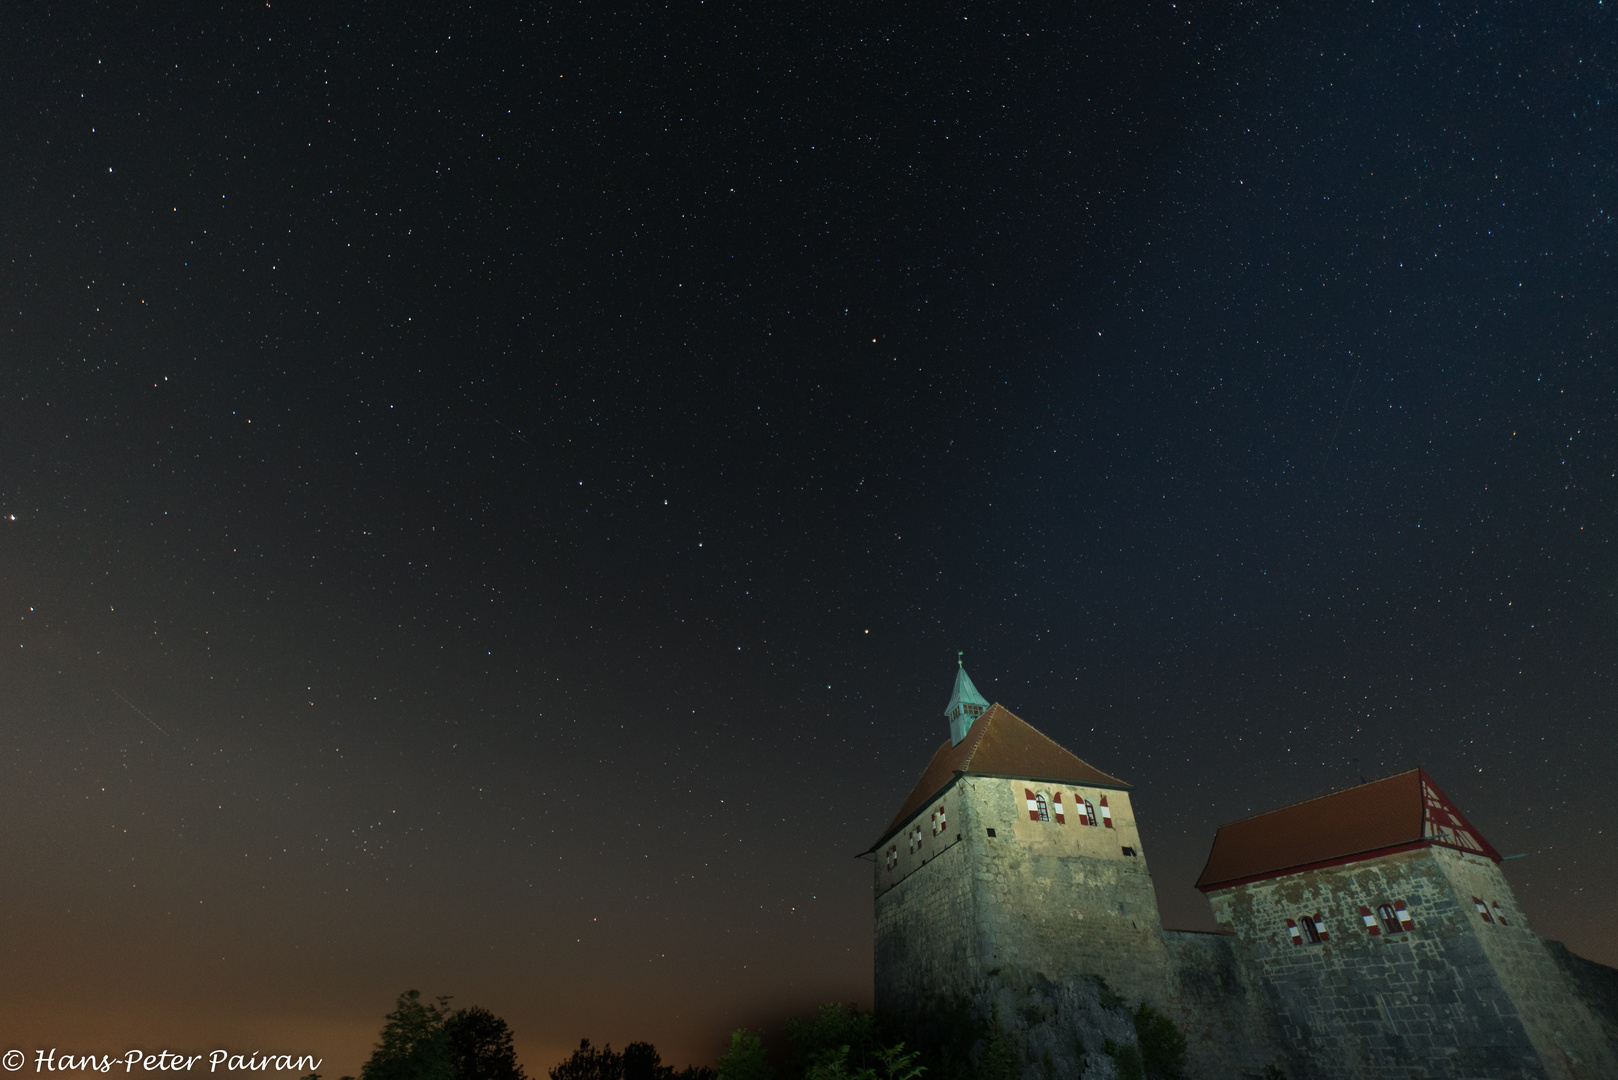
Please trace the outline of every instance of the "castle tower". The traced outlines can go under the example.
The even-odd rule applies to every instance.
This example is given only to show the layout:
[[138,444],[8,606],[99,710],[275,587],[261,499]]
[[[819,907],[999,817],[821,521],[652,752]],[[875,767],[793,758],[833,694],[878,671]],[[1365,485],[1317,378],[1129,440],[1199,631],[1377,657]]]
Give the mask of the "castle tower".
[[1099,975],[1128,997],[1157,999],[1163,989],[1166,960],[1156,900],[1130,802],[1130,786],[1080,759],[999,704],[987,705],[962,667],[945,714],[951,728],[892,820],[866,854],[875,854],[875,988],[877,1010],[901,1017],[922,1015],[935,1003],[973,995],[991,973],[1007,969],[1048,976]]
[[1294,1063],[1287,1073],[1338,1080],[1433,1077],[1528,1077],[1564,1080],[1618,1076],[1618,1064],[1596,1019],[1529,926],[1499,868],[1501,857],[1423,770],[1417,769],[1220,827],[1198,886],[1209,898],[1217,921],[1236,934],[1237,956],[1270,986]]
[[988,708],[989,704],[979,693],[964,669],[964,665],[958,652],[958,671],[951,696],[945,708],[945,714],[948,721],[952,745],[958,745],[965,737],[973,722]]

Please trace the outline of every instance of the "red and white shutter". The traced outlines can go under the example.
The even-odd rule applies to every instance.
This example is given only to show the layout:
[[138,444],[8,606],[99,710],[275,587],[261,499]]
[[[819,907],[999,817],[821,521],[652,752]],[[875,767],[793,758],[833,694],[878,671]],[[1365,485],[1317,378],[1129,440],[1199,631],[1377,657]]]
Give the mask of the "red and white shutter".
[[1320,941],[1324,942],[1329,940],[1329,935],[1326,930],[1324,921],[1320,913],[1316,912],[1312,917]]
[[1396,900],[1394,903],[1394,908],[1402,930],[1407,931],[1413,929],[1413,921],[1404,900]]
[[1490,923],[1494,921],[1487,906],[1482,899],[1474,896],[1472,899],[1476,910],[1484,921]]
[[887,855],[887,868],[890,872],[897,866],[898,860],[898,850],[896,845],[892,845]]
[[1029,815],[1031,821],[1039,822],[1040,818],[1034,792],[1030,789],[1025,789],[1025,795],[1027,808]]
[[934,837],[938,836],[939,830],[939,823],[938,821],[939,811],[935,809],[932,813],[931,818],[931,830]]
[[1500,909],[1497,902],[1491,902],[1491,906],[1494,918],[1500,925],[1509,925],[1508,921]]
[[1376,916],[1372,912],[1367,906],[1360,905],[1359,910],[1362,920],[1370,936],[1380,936],[1381,929],[1377,922]]
[[1103,794],[1100,799],[1100,812],[1103,826],[1109,829],[1114,828],[1107,797]]
[[1058,791],[1053,793],[1053,810],[1056,823],[1065,825],[1064,809],[1062,799],[1062,793]]
[[1292,918],[1287,918],[1285,921],[1288,932],[1294,945],[1302,945],[1302,934],[1300,929]]
[[945,806],[941,804],[938,809],[938,827],[941,834],[947,830],[947,826]]

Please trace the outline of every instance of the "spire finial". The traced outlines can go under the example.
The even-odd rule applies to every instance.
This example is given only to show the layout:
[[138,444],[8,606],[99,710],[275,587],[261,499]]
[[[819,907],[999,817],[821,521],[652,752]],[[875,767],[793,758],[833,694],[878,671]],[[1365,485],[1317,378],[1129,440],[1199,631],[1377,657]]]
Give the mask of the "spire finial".
[[964,669],[964,651],[957,650],[958,670],[952,694],[945,709],[949,725],[952,744],[957,745],[963,740],[974,722],[990,705],[979,693]]

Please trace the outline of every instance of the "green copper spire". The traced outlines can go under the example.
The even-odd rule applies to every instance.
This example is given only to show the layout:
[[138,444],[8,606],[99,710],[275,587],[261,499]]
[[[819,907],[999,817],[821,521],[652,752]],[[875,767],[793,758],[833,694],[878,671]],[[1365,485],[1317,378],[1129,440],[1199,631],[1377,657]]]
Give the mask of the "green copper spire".
[[949,723],[952,745],[958,745],[964,738],[975,720],[990,705],[977,690],[964,669],[963,654],[958,651],[958,671],[953,690],[945,711]]

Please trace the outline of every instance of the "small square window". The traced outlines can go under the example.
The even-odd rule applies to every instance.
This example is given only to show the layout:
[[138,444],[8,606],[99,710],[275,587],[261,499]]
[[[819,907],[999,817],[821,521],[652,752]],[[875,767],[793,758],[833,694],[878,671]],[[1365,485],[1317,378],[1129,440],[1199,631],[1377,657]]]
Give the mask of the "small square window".
[[1121,849],[1124,856],[1129,857],[1135,857],[1136,853],[1133,847],[1125,846]]
[[986,830],[988,838],[992,838],[996,837],[996,830],[992,827],[988,827]]

